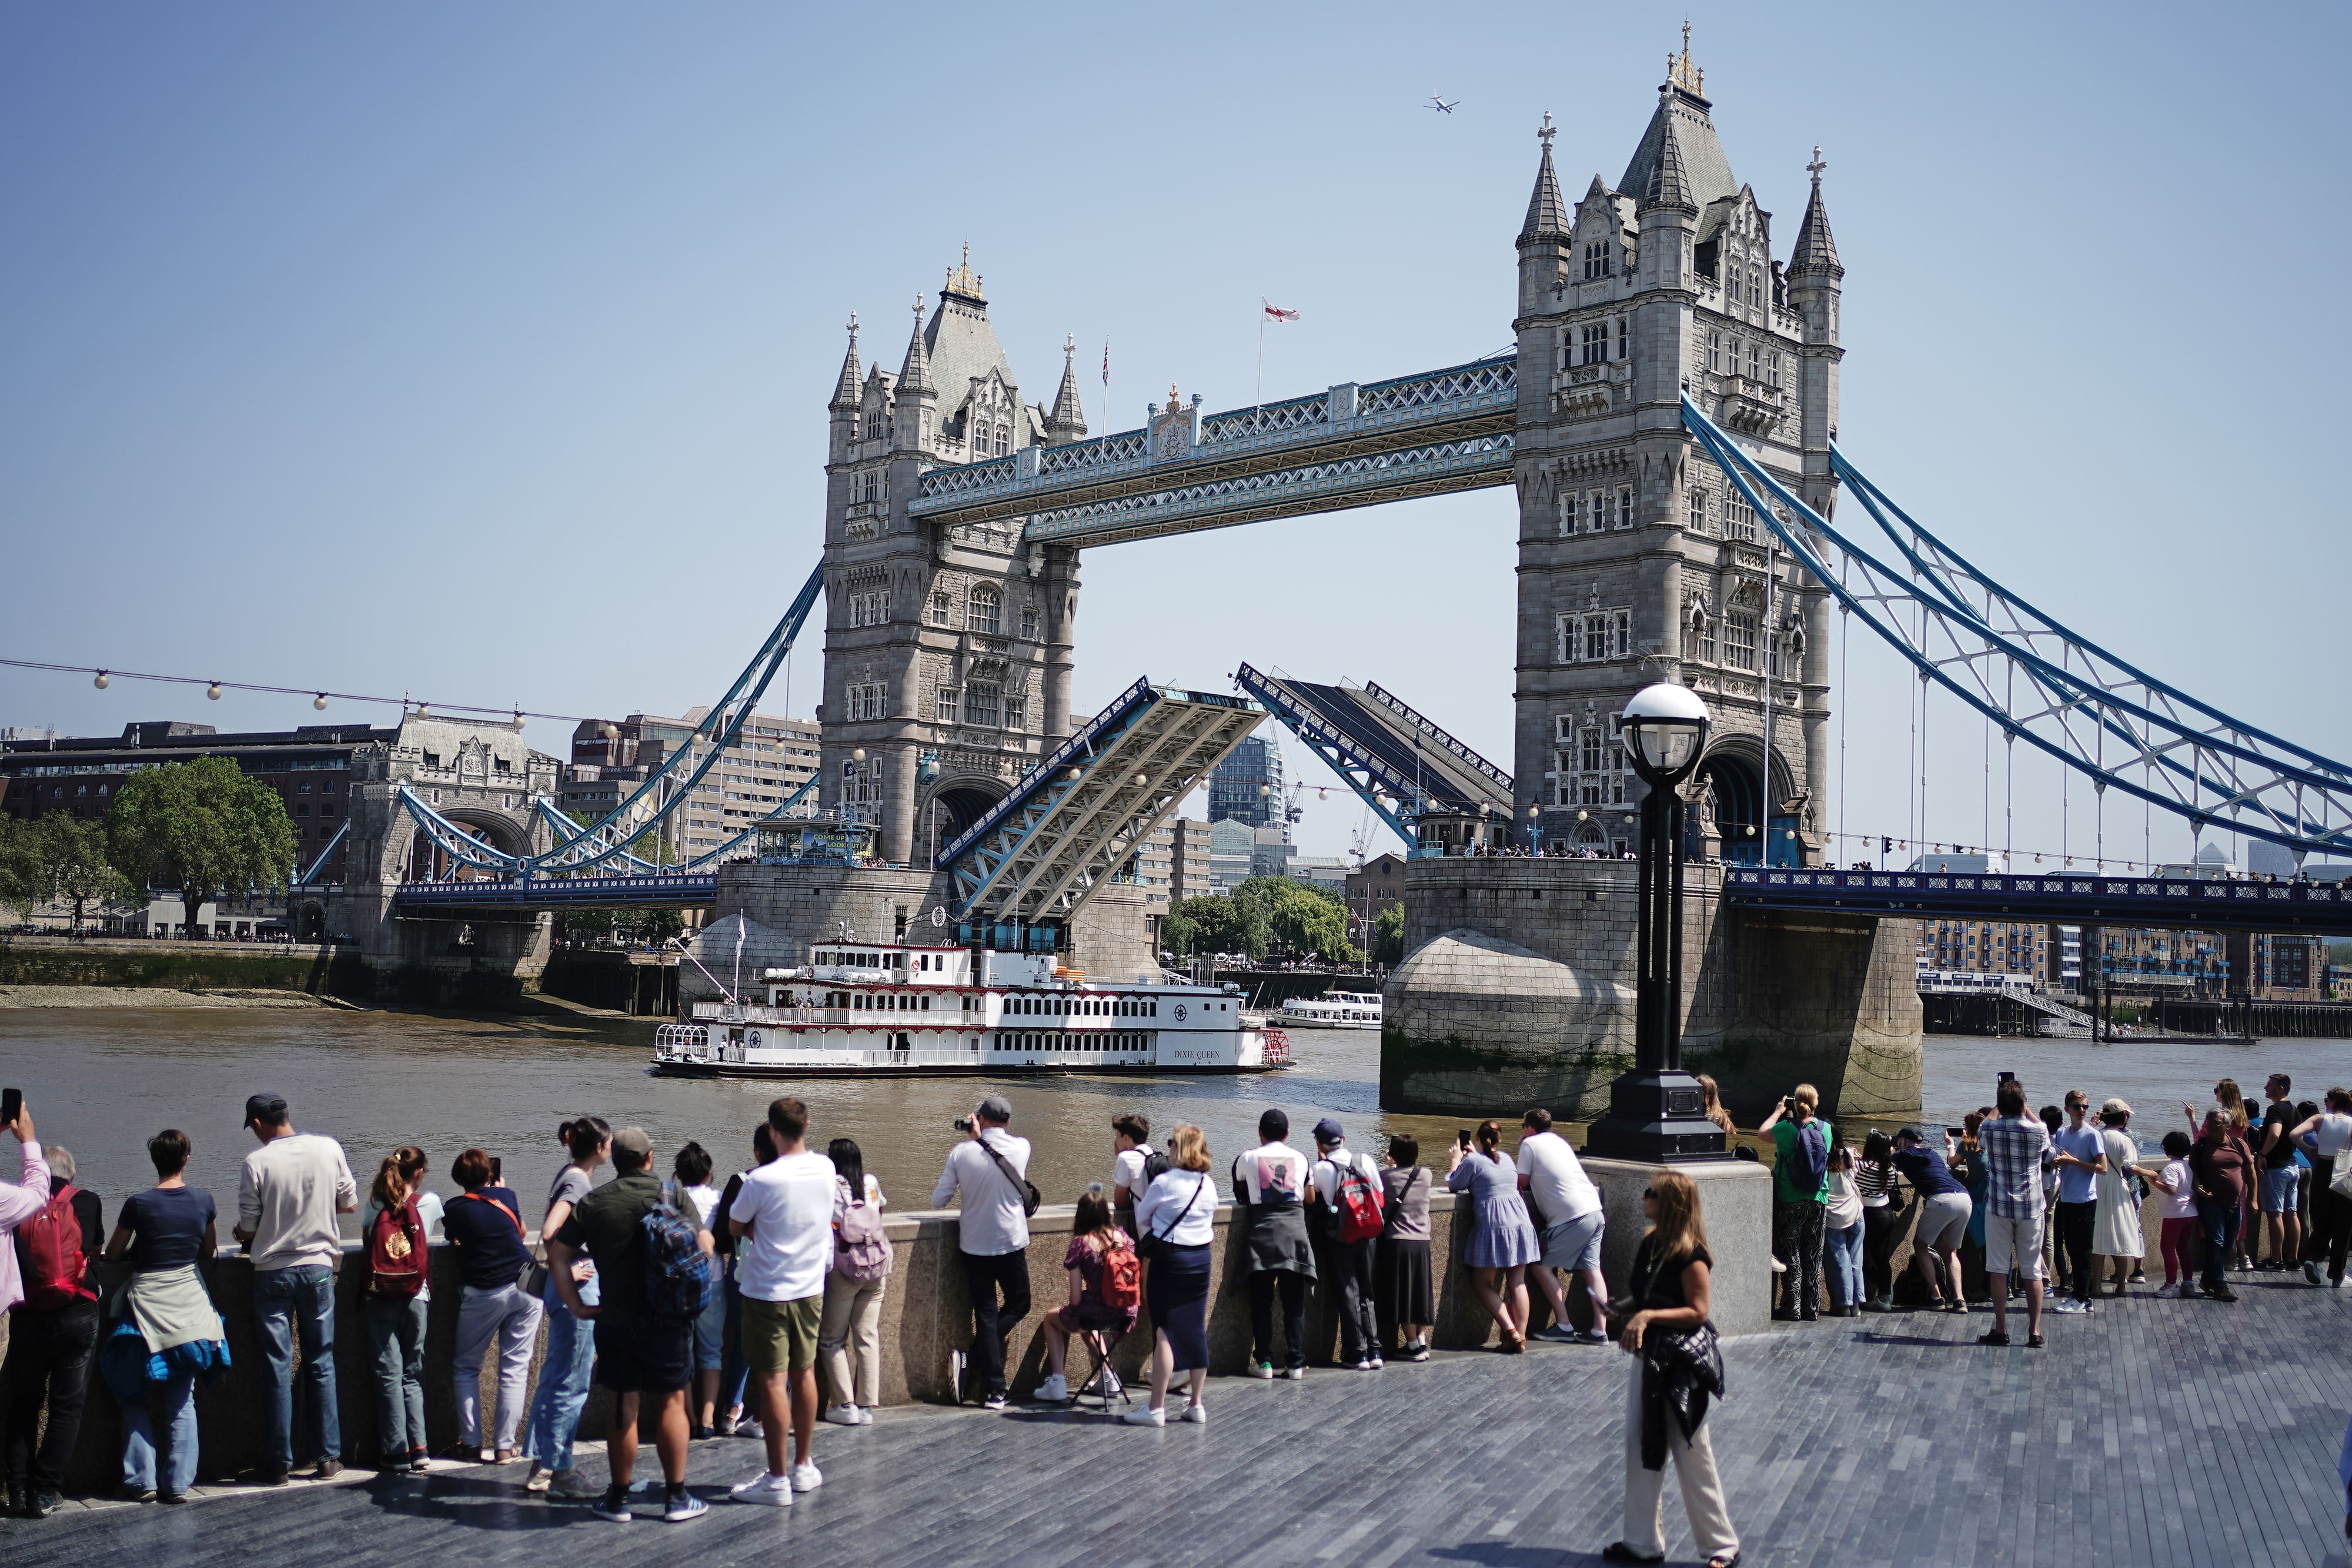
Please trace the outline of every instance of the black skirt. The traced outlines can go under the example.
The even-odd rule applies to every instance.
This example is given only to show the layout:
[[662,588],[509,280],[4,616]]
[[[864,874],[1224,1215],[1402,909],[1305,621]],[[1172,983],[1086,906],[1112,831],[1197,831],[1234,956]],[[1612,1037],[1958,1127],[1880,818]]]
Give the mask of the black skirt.
[[1431,1244],[1427,1239],[1409,1240],[1382,1238],[1378,1243],[1375,1264],[1375,1291],[1378,1317],[1385,1329],[1402,1323],[1429,1325],[1434,1322]]
[[1178,1372],[1209,1367],[1206,1319],[1211,1268],[1211,1245],[1163,1246],[1150,1262],[1147,1286],[1148,1303],[1155,1330],[1167,1335],[1173,1354],[1173,1369]]

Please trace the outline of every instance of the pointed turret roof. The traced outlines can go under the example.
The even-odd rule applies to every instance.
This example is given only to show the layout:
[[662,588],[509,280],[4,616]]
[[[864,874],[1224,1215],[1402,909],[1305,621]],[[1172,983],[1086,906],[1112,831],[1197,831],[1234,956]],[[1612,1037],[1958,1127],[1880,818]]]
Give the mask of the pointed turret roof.
[[1075,335],[1066,338],[1066,365],[1057,393],[1045,424],[1046,439],[1055,442],[1073,441],[1083,437],[1087,432],[1075,371]]
[[1617,189],[1634,195],[1645,206],[1663,202],[1680,203],[1701,212],[1716,201],[1737,194],[1739,188],[1710,119],[1708,99],[1671,81],[1662,88],[1658,106]]
[[1816,145],[1812,162],[1808,166],[1811,176],[1811,188],[1808,204],[1798,233],[1789,269],[1790,275],[1816,274],[1842,277],[1843,271],[1826,214],[1822,188],[1822,172],[1827,167]]
[[1551,141],[1556,132],[1548,110],[1538,133],[1542,149],[1538,172],[1519,238],[1520,243],[1539,239],[1567,239],[1571,227],[1559,192],[1551,152]]
[[934,392],[929,376],[929,363],[924,340],[923,298],[919,292],[913,302],[914,327],[897,387],[898,393]]
[[857,318],[853,310],[848,324],[848,344],[834,395],[829,405],[834,410],[854,409],[858,405],[861,378],[857,344]]

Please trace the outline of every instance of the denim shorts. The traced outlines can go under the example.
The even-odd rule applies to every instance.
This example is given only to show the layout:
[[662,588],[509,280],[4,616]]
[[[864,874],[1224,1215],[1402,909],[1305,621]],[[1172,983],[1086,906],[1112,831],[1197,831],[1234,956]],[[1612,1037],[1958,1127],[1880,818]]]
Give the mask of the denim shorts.
[[2285,1166],[2265,1168],[2262,1174],[2261,1207],[2264,1213],[2288,1213],[2296,1211],[2299,1172],[2293,1165]]

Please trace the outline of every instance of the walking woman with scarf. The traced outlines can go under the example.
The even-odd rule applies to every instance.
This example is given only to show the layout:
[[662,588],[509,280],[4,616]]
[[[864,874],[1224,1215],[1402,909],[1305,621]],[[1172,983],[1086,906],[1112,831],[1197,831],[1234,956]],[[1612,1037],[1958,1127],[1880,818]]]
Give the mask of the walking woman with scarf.
[[1654,1172],[1643,1196],[1643,1216],[1652,1228],[1636,1250],[1620,1343],[1634,1359],[1626,1407],[1626,1494],[1623,1538],[1603,1549],[1601,1559],[1611,1563],[1656,1563],[1664,1561],[1662,1496],[1664,1466],[1673,1458],[1696,1545],[1706,1554],[1707,1568],[1736,1568],[1741,1558],[1738,1538],[1729,1521],[1706,1420],[1709,1400],[1724,1392],[1723,1368],[1710,1321],[1710,1263],[1696,1184],[1685,1175],[1663,1167]]

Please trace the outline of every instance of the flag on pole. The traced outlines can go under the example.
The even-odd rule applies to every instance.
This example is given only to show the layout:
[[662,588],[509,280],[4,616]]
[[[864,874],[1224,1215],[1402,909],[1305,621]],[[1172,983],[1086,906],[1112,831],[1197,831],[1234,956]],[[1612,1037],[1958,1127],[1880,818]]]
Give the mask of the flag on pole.
[[1262,304],[1265,319],[1281,322],[1288,322],[1299,320],[1301,311],[1276,307],[1262,298]]
[[1108,386],[1110,363],[1110,346],[1107,340],[1104,346],[1101,372],[1102,382],[1105,387]]

